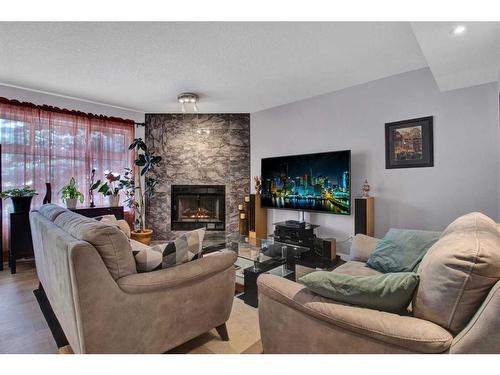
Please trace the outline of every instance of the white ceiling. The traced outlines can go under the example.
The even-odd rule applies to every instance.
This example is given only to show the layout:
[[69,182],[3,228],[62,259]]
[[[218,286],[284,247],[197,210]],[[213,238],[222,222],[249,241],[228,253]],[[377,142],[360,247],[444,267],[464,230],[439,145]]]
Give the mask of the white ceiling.
[[454,38],[449,32],[454,24],[446,23],[287,23],[283,22],[263,23],[174,23],[170,22],[154,23],[124,22],[120,23],[4,23],[0,24],[0,83],[84,99],[147,113],[162,112],[180,112],[176,97],[182,91],[193,91],[200,94],[200,112],[253,112],[396,74],[429,66],[440,88],[446,90],[497,80],[500,64],[500,23],[480,24],[467,24],[467,34]]
[[[412,23],[413,31],[430,68],[439,87],[443,91],[472,86],[495,81],[499,78],[500,66],[500,22],[474,22],[458,23],[440,22],[424,23]],[[466,32],[462,35],[453,36],[451,30],[458,24],[466,26]]]

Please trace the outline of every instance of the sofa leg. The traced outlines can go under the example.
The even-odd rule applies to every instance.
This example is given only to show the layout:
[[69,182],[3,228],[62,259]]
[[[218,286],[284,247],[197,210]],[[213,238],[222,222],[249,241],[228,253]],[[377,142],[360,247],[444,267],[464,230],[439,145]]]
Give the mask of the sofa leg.
[[226,323],[225,323],[217,327],[216,328],[217,332],[223,341],[229,341],[228,331],[227,330]]

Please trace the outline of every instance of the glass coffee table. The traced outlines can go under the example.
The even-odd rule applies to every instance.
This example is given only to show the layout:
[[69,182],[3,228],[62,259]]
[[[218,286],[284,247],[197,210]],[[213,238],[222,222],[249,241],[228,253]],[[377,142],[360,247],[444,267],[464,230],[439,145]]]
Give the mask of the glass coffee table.
[[229,234],[219,234],[208,236],[203,243],[203,248],[205,253],[216,251],[229,250],[237,252],[238,257],[235,263],[236,271],[236,283],[238,288],[243,289],[242,299],[248,304],[255,307],[258,305],[256,280],[259,275],[265,273],[272,274],[292,280],[295,280],[295,261],[300,259],[301,255],[311,250],[308,248],[289,244],[277,241],[271,237],[264,239],[260,239],[235,233]]

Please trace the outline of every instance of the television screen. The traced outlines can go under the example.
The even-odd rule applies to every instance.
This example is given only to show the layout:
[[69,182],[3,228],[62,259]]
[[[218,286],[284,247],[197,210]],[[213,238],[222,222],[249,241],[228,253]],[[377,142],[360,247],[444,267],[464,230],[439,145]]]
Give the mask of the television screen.
[[261,201],[263,207],[301,210],[308,211],[317,211],[336,214],[349,215],[351,210],[350,205],[350,150],[269,158],[262,159],[261,167],[262,185]]

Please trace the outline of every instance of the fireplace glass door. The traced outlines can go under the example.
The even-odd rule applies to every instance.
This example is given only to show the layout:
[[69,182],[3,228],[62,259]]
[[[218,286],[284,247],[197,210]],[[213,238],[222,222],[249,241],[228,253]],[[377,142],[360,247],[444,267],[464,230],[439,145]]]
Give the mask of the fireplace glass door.
[[208,230],[225,230],[225,186],[187,185],[172,185],[172,230],[186,230],[200,228],[204,227]]

